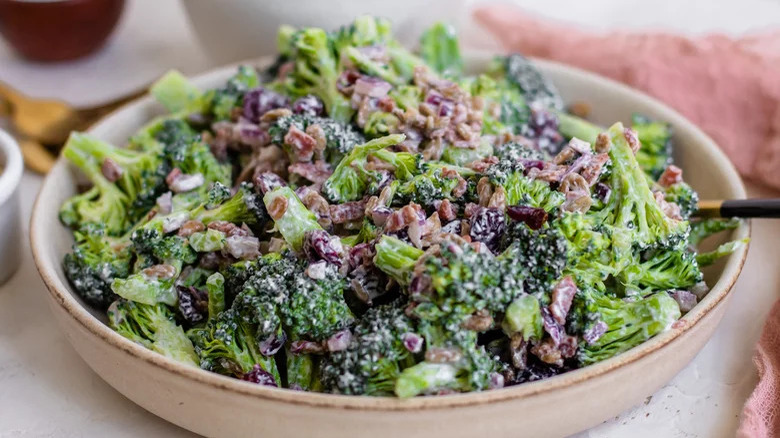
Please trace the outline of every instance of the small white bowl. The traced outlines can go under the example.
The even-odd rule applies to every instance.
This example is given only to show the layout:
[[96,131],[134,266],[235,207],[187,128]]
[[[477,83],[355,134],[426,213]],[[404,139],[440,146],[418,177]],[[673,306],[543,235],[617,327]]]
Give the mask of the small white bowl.
[[18,189],[21,179],[23,168],[23,161],[17,142],[7,133],[0,129],[0,285],[9,279],[19,266],[21,246],[20,208],[19,204]]

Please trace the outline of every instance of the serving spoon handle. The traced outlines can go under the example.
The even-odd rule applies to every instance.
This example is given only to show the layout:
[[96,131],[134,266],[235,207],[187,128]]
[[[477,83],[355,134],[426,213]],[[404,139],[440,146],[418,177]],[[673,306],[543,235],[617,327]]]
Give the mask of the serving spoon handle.
[[780,218],[780,198],[758,198],[754,199],[718,200],[703,200],[698,203],[698,210],[694,216],[705,218],[720,217],[728,218],[732,217],[747,218]]

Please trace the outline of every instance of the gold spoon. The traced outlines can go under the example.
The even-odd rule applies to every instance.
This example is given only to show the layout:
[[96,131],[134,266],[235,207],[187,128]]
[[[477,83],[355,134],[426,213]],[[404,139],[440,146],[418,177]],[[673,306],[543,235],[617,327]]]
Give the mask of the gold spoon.
[[86,129],[99,118],[127,102],[141,96],[146,93],[146,87],[140,90],[98,106],[77,109],[66,103],[58,100],[32,98],[23,94],[0,82],[0,115],[9,117],[17,133],[21,137],[20,144],[27,165],[30,169],[40,173],[45,173],[53,165],[55,158],[55,153],[43,145],[49,145],[59,148],[66,140],[71,131]]

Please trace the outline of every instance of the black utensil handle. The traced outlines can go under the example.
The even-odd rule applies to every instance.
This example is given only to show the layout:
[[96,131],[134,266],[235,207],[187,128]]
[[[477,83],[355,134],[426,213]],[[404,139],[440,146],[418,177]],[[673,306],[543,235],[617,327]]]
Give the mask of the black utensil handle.
[[765,199],[754,199],[732,200],[726,200],[721,204],[720,211],[721,217],[763,218],[780,218],[780,198],[769,198]]
[[698,210],[695,216],[704,217],[722,217],[727,218],[731,217],[750,218],[780,218],[780,198],[770,198],[762,199],[746,199],[715,201],[700,201]]

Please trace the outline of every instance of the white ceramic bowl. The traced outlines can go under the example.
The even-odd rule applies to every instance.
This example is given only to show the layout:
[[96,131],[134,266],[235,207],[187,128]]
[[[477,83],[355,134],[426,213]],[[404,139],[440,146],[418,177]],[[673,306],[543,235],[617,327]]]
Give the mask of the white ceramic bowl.
[[[208,436],[331,437],[402,437],[561,436],[590,427],[640,402],[667,382],[694,357],[711,336],[723,314],[730,291],[742,267],[748,249],[742,248],[704,272],[712,291],[668,331],[621,355],[597,364],[545,380],[493,391],[405,400],[306,393],[259,386],[182,365],[124,339],[104,324],[105,317],[87,308],[72,292],[59,264],[72,243],[70,232],[58,222],[57,207],[75,192],[74,177],[61,159],[45,180],[32,215],[31,244],[38,269],[49,290],[50,305],[59,323],[79,354],[106,381],[130,399],[159,416],[188,429]],[[714,143],[691,123],[661,103],[615,82],[566,66],[540,61],[539,66],[551,77],[567,100],[591,102],[595,121],[606,125],[617,120],[628,121],[634,110],[674,124],[678,163],[685,169],[686,179],[706,198],[744,198],[745,190],[734,168]],[[162,111],[148,96],[126,106],[94,126],[91,133],[119,145],[140,126]],[[219,86],[235,69],[227,67],[194,78],[196,84],[204,88]],[[485,65],[487,57],[478,55],[467,62],[472,69]],[[733,232],[732,239],[750,235],[746,224]]]
[[18,190],[23,170],[23,162],[18,144],[9,134],[4,131],[0,130],[0,285],[11,277],[18,267],[21,259],[21,233],[20,210]]
[[241,0],[187,0],[182,2],[200,44],[215,65],[277,53],[277,30],[280,25],[287,24],[295,27],[316,26],[330,30],[351,22],[357,16],[365,14],[387,18],[393,22],[393,28],[400,41],[407,45],[414,45],[423,29],[437,20],[457,24],[464,9],[465,0],[326,0],[291,0],[277,1]]

